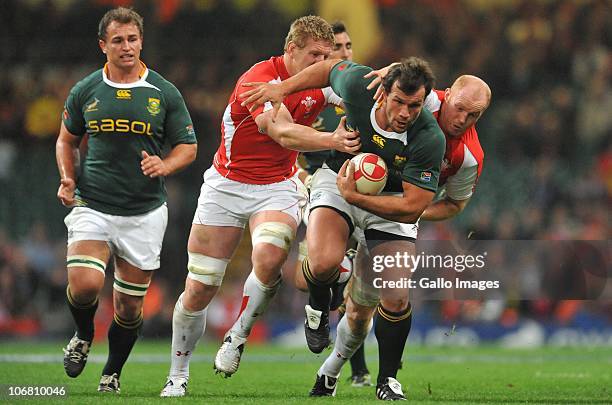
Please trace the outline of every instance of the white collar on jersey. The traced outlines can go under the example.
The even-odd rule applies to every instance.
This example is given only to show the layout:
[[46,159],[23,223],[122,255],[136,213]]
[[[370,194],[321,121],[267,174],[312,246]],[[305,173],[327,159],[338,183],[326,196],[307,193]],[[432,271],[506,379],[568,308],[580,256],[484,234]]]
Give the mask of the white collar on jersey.
[[407,131],[400,133],[386,131],[381,128],[377,122],[375,117],[375,113],[379,103],[375,102],[371,110],[370,117],[371,123],[376,132],[386,138],[390,138],[395,139],[402,141],[404,145],[407,145]]
[[102,70],[103,81],[108,85],[112,87],[123,89],[129,89],[139,87],[143,87],[152,88],[161,91],[159,88],[146,81],[149,71],[149,70],[143,63],[144,71],[140,77],[138,81],[130,83],[118,83],[111,81],[108,77],[106,73],[106,69],[104,67]]

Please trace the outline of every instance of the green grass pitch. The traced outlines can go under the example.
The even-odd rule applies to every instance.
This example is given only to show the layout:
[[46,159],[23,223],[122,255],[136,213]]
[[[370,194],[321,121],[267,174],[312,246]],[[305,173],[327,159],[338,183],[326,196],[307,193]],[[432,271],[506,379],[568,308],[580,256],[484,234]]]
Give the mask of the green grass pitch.
[[[247,346],[239,372],[227,380],[213,373],[212,358],[218,347],[209,344],[200,346],[192,362],[188,397],[162,400],[158,395],[167,375],[169,360],[169,342],[142,341],[137,344],[121,376],[121,395],[97,393],[96,389],[106,353],[106,343],[94,344],[89,363],[82,375],[75,379],[68,378],[63,372],[61,347],[63,342],[51,343],[5,342],[0,345],[0,402],[23,402],[6,396],[8,386],[66,386],[66,398],[41,397],[28,399],[27,403],[63,403],[86,404],[119,403],[141,404],[156,403],[246,403],[277,404],[300,403],[358,404],[376,401],[373,388],[352,388],[345,378],[351,374],[348,365],[343,371],[336,398],[311,399],[307,396],[323,356],[312,355],[305,349],[289,349],[270,346]],[[398,377],[409,400],[414,403],[456,403],[475,404],[479,403],[598,404],[612,404],[612,348],[555,348],[512,350],[488,346],[472,348],[447,347],[431,348],[408,346],[404,354],[404,366]],[[374,379],[377,371],[377,355],[375,345],[369,345],[367,359]]]

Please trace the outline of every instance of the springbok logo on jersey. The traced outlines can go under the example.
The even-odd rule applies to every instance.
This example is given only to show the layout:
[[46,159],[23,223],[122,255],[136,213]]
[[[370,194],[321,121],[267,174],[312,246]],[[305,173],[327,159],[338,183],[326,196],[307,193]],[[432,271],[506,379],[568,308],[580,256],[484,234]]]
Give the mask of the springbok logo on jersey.
[[374,134],[372,137],[372,142],[374,143],[382,149],[384,146],[386,141],[383,137],[378,134]]
[[116,97],[117,99],[121,99],[130,100],[131,98],[131,90],[127,89],[121,89],[116,91]]
[[149,98],[148,100],[148,104],[147,109],[151,115],[155,116],[155,115],[159,114],[160,110],[160,99],[156,98]]
[[86,106],[85,112],[91,112],[99,110],[97,108],[97,107],[100,100],[96,98],[94,98],[94,101]]
[[340,116],[345,114],[345,111],[341,108],[337,106],[335,106],[335,111],[336,115]]
[[311,96],[307,96],[304,100],[301,101],[301,104],[305,105],[306,111],[307,112],[309,112],[316,103],[317,101],[312,98]]

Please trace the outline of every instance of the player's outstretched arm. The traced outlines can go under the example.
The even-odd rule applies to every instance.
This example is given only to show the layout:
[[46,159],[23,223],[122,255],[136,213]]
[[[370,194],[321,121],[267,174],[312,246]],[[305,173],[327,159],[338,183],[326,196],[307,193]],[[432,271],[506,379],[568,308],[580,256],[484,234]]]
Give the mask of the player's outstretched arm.
[[62,121],[59,135],[56,144],[56,157],[60,178],[60,185],[58,189],[57,196],[63,205],[69,207],[75,204],[74,198],[76,186],[76,178],[75,169],[78,152],[78,148],[82,138],[71,134]]
[[348,159],[341,168],[338,174],[337,181],[337,185],[340,192],[347,202],[351,204],[389,220],[406,223],[415,223],[419,218],[425,209],[431,202],[434,196],[434,192],[424,189],[405,181],[402,183],[403,187],[403,196],[387,196],[383,195],[373,196],[362,194],[357,191],[354,176],[354,166]]
[[304,152],[305,151],[314,151],[334,149],[339,151],[353,154],[357,153],[361,146],[360,141],[359,132],[346,130],[344,117],[334,132],[324,132],[315,130],[314,128],[294,123],[289,112],[283,104],[280,108],[277,119],[272,120],[272,111],[270,110],[258,115],[255,120],[260,130],[266,133],[273,139],[282,146],[288,149]]
[[293,76],[277,84],[258,82],[249,82],[241,84],[244,87],[253,87],[253,88],[240,94],[242,101],[241,106],[248,106],[249,111],[253,111],[258,107],[269,101],[274,106],[272,118],[276,119],[281,104],[286,96],[302,90],[317,88],[323,88],[329,86],[329,76],[332,68],[338,63],[343,61],[340,59],[332,59],[319,62],[310,66]]
[[460,200],[454,200],[447,196],[447,197],[432,203],[426,208],[421,217],[422,220],[431,221],[440,221],[452,218],[462,212],[467,205],[470,199]]
[[156,155],[149,155],[146,151],[142,151],[141,169],[144,175],[153,178],[161,176],[168,176],[181,170],[190,164],[195,160],[197,153],[197,144],[178,144],[173,147],[169,154],[163,159]]

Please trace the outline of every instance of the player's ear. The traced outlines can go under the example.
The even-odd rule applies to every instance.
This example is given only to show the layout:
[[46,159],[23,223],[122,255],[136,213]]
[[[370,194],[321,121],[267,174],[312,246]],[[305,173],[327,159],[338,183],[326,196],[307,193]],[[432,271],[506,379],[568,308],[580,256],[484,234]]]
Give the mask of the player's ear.
[[289,41],[288,45],[287,43],[286,51],[288,54],[292,54],[296,48],[297,46],[297,44],[295,42],[291,41]]
[[99,46],[101,50],[105,55],[106,53],[106,45],[105,41],[100,39],[99,42]]
[[448,102],[450,98],[451,90],[450,88],[446,88],[445,90],[444,97],[444,101],[447,102]]

